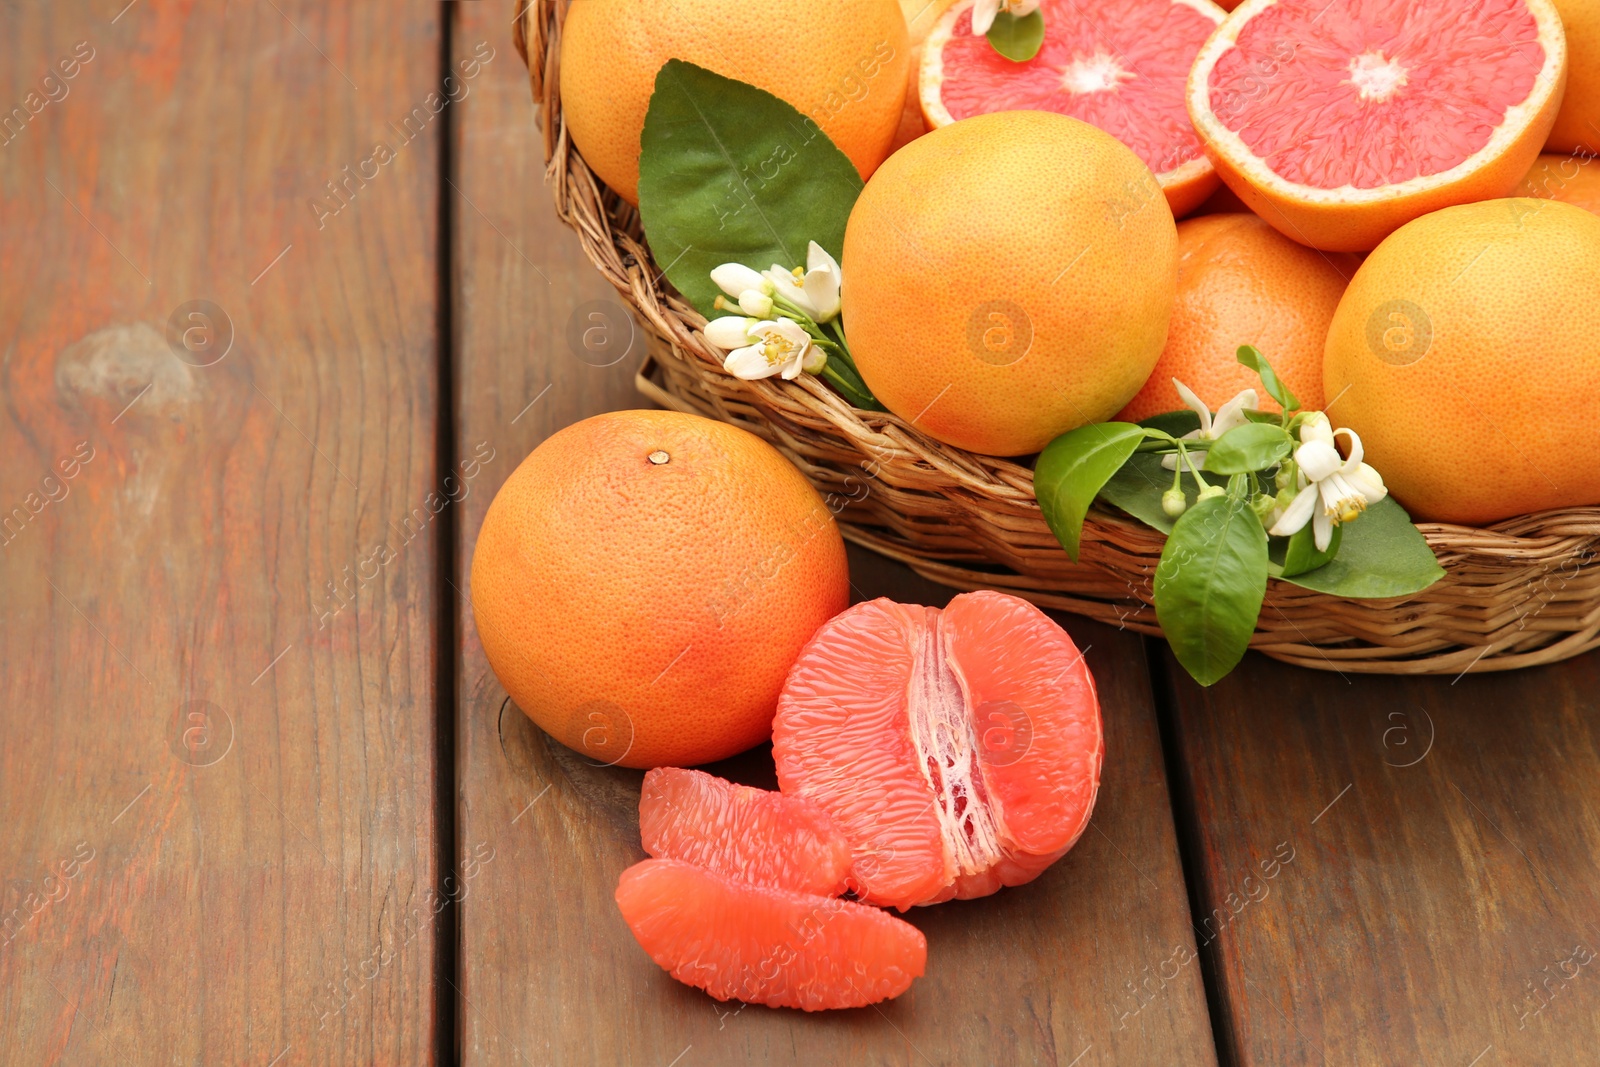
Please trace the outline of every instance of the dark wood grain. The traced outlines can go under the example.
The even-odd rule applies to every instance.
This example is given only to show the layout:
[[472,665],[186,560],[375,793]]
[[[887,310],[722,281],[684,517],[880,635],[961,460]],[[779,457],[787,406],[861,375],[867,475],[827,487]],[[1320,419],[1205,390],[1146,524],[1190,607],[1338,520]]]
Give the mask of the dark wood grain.
[[[1219,1038],[1241,1064],[1422,1063],[1448,1066],[1587,1062],[1600,1033],[1600,654],[1559,665],[1508,673],[1447,678],[1388,678],[1305,671],[1251,655],[1231,677],[1205,691],[1167,660],[1199,866],[1199,918],[1218,977],[1224,1031]],[[1292,861],[1273,867],[1275,849],[1292,850]]]
[[[435,1054],[436,716],[437,528],[421,517],[439,483],[436,456],[438,124],[428,120],[405,140],[394,127],[438,85],[440,27],[435,5],[98,1],[6,5],[0,41],[0,109],[24,108],[0,141],[0,519],[0,844],[0,1062],[22,1064],[430,1062]],[[184,320],[168,343],[168,317],[191,300],[211,301],[210,321]],[[350,178],[382,141],[393,158]]]
[[[1095,824],[1075,850],[1034,884],[986,899],[916,910],[908,916],[929,936],[930,971],[901,999],[875,1008],[816,1015],[720,1003],[669,979],[634,942],[611,896],[621,871],[643,856],[638,837],[639,772],[597,766],[552,742],[509,702],[487,665],[463,599],[458,749],[461,807],[458,847],[464,860],[481,855],[461,908],[461,1036],[466,1064],[1004,1064],[1215,1063],[1198,966],[1173,964],[1168,982],[1153,977],[1164,960],[1194,953],[1142,643],[1131,635],[1068,619],[1098,678],[1105,709],[1108,758]],[[459,5],[455,51],[464,56],[486,39],[498,54],[458,113],[457,444],[463,455],[486,442],[496,456],[465,503],[457,581],[465,590],[473,538],[494,490],[526,452],[553,431],[590,413],[642,405],[631,384],[642,347],[624,352],[629,328],[615,293],[592,271],[548,204],[528,88],[496,5]],[[877,557],[851,550],[855,594],[940,604],[952,595]],[[759,749],[712,769],[750,784],[775,785],[769,749]],[[569,341],[572,322],[607,325],[616,341],[598,352]]]

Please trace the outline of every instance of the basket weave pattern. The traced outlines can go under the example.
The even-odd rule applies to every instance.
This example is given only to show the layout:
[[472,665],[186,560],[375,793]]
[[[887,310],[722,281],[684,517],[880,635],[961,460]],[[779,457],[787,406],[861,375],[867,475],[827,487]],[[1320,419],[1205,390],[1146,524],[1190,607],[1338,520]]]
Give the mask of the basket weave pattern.
[[[857,411],[816,379],[742,381],[722,371],[720,354],[702,336],[705,319],[671,288],[650,256],[636,211],[599,181],[568,139],[559,98],[559,40],[565,0],[518,0],[515,41],[528,65],[541,121],[549,182],[559,216],[576,231],[588,256],[643,321],[650,355],[637,380],[641,392],[665,406],[742,426],[774,444],[810,478],[834,510],[847,539],[903,562],[931,580],[962,589],[993,588],[1139,632],[1158,635],[1150,585],[1164,542],[1164,535],[1117,513],[1095,509],[1084,526],[1080,562],[1072,564],[1046,525],[1033,495],[1031,469],[1010,460],[972,454],[935,441],[892,414]],[[1251,647],[1276,658],[1314,668],[1357,672],[1450,674],[1515,668],[1565,659],[1600,644],[1600,507],[1580,507],[1522,516],[1482,529],[1429,522],[1418,526],[1448,574],[1428,589],[1411,597],[1387,600],[1347,600],[1272,580]]]

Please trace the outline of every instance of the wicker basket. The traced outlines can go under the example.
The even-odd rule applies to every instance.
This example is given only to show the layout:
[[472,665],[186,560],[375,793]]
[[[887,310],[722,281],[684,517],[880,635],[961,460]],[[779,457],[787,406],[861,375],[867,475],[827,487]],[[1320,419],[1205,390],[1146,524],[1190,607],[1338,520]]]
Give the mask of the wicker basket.
[[[1013,461],[969,453],[932,440],[894,415],[858,411],[812,377],[742,381],[727,374],[700,332],[705,320],[664,281],[644,241],[637,212],[600,182],[568,139],[558,93],[559,38],[565,0],[518,0],[515,42],[529,66],[557,213],[576,230],[588,255],[644,322],[650,353],[637,381],[642,393],[663,405],[740,425],[771,442],[804,471],[836,510],[845,538],[897,560],[936,582],[962,589],[992,588],[1143,633],[1158,634],[1150,585],[1165,537],[1121,515],[1095,509],[1083,527],[1081,563],[1072,564],[1047,527],[1032,493],[1032,470]],[[1442,524],[1418,524],[1448,574],[1417,596],[1385,600],[1347,600],[1272,580],[1251,646],[1271,657],[1314,668],[1359,672],[1449,674],[1508,669],[1556,661],[1600,645],[1600,506],[1526,515],[1482,529]]]

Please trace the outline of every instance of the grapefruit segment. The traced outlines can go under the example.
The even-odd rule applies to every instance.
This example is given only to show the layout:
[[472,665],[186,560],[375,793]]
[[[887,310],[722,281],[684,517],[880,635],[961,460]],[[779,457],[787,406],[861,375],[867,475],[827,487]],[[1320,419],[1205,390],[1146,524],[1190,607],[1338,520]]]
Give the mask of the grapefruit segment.
[[849,845],[826,812],[811,801],[729,782],[701,771],[661,767],[645,774],[639,806],[641,837],[644,848],[652,857],[682,860],[754,884],[828,896],[842,894],[851,860]]
[[910,735],[904,709],[927,609],[879,599],[848,609],[820,628],[795,664],[785,684],[774,724],[774,755],[780,787],[785,793],[811,799],[827,810],[852,846],[851,888],[873,902],[905,900],[903,907],[935,895],[951,878],[939,822]]
[[1366,251],[1408,220],[1449,205],[1503,196],[1518,183],[1541,148],[1558,108],[1568,65],[1560,20],[1548,0],[1481,0],[1468,16],[1435,0],[1244,0],[1200,50],[1188,81],[1189,113],[1220,176],[1250,207],[1294,240],[1325,250]]
[[878,600],[857,605],[823,626],[802,653],[785,685],[774,724],[772,749],[782,790],[813,800],[830,813],[853,848],[850,886],[867,902],[900,908],[982,895],[1030,880],[1071,847],[1085,828],[1098,786],[1104,741],[1093,682],[1071,638],[1034,606],[1003,593],[981,592],[957,595],[943,611]]
[[865,1006],[900,995],[925,971],[926,939],[915,927],[876,908],[844,900],[746,884],[713,871],[673,859],[649,859],[628,868],[621,876],[615,899],[638,943],[673,977],[724,1001],[732,999],[809,1011]]
[[931,129],[979,114],[1010,110],[1041,110],[1067,115],[1097,126],[1130,147],[1155,174],[1175,217],[1193,211],[1219,184],[1188,115],[1184,99],[1185,82],[1197,52],[1226,14],[1209,0],[1106,0],[1088,5],[1075,0],[1043,0],[1045,38],[1036,57],[1020,64],[1000,56],[983,37],[971,33],[973,0],[961,0],[948,9],[931,32],[923,50],[918,86],[925,122]]
[[955,598],[944,613],[942,628],[952,661],[963,665],[963,685],[977,721],[976,741],[984,790],[1015,851],[1039,855],[1066,851],[1084,831],[1097,793],[1103,756],[1102,728],[1095,685],[1083,657],[1067,634],[1032,604],[1004,594],[982,591]]

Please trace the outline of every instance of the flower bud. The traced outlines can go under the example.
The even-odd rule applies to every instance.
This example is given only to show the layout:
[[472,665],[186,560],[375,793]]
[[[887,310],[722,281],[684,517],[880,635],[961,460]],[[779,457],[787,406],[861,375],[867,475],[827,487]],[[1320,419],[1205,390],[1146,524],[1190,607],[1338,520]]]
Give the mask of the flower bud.
[[735,349],[746,345],[750,342],[749,329],[752,324],[751,319],[741,315],[720,317],[709,322],[702,333],[711,344],[724,349]]
[[1197,493],[1197,502],[1224,496],[1226,491],[1223,487],[1215,485],[1208,485]]
[[745,265],[736,263],[724,263],[713,269],[710,273],[711,280],[728,296],[738,298],[747,290],[755,290],[759,292],[770,292],[769,283],[762,277],[761,273]]
[[1179,488],[1172,488],[1162,494],[1161,502],[1163,511],[1168,517],[1176,519],[1187,510],[1187,502],[1184,492]]
[[772,314],[773,300],[771,296],[756,289],[747,289],[738,296],[738,305],[746,314],[763,320]]

